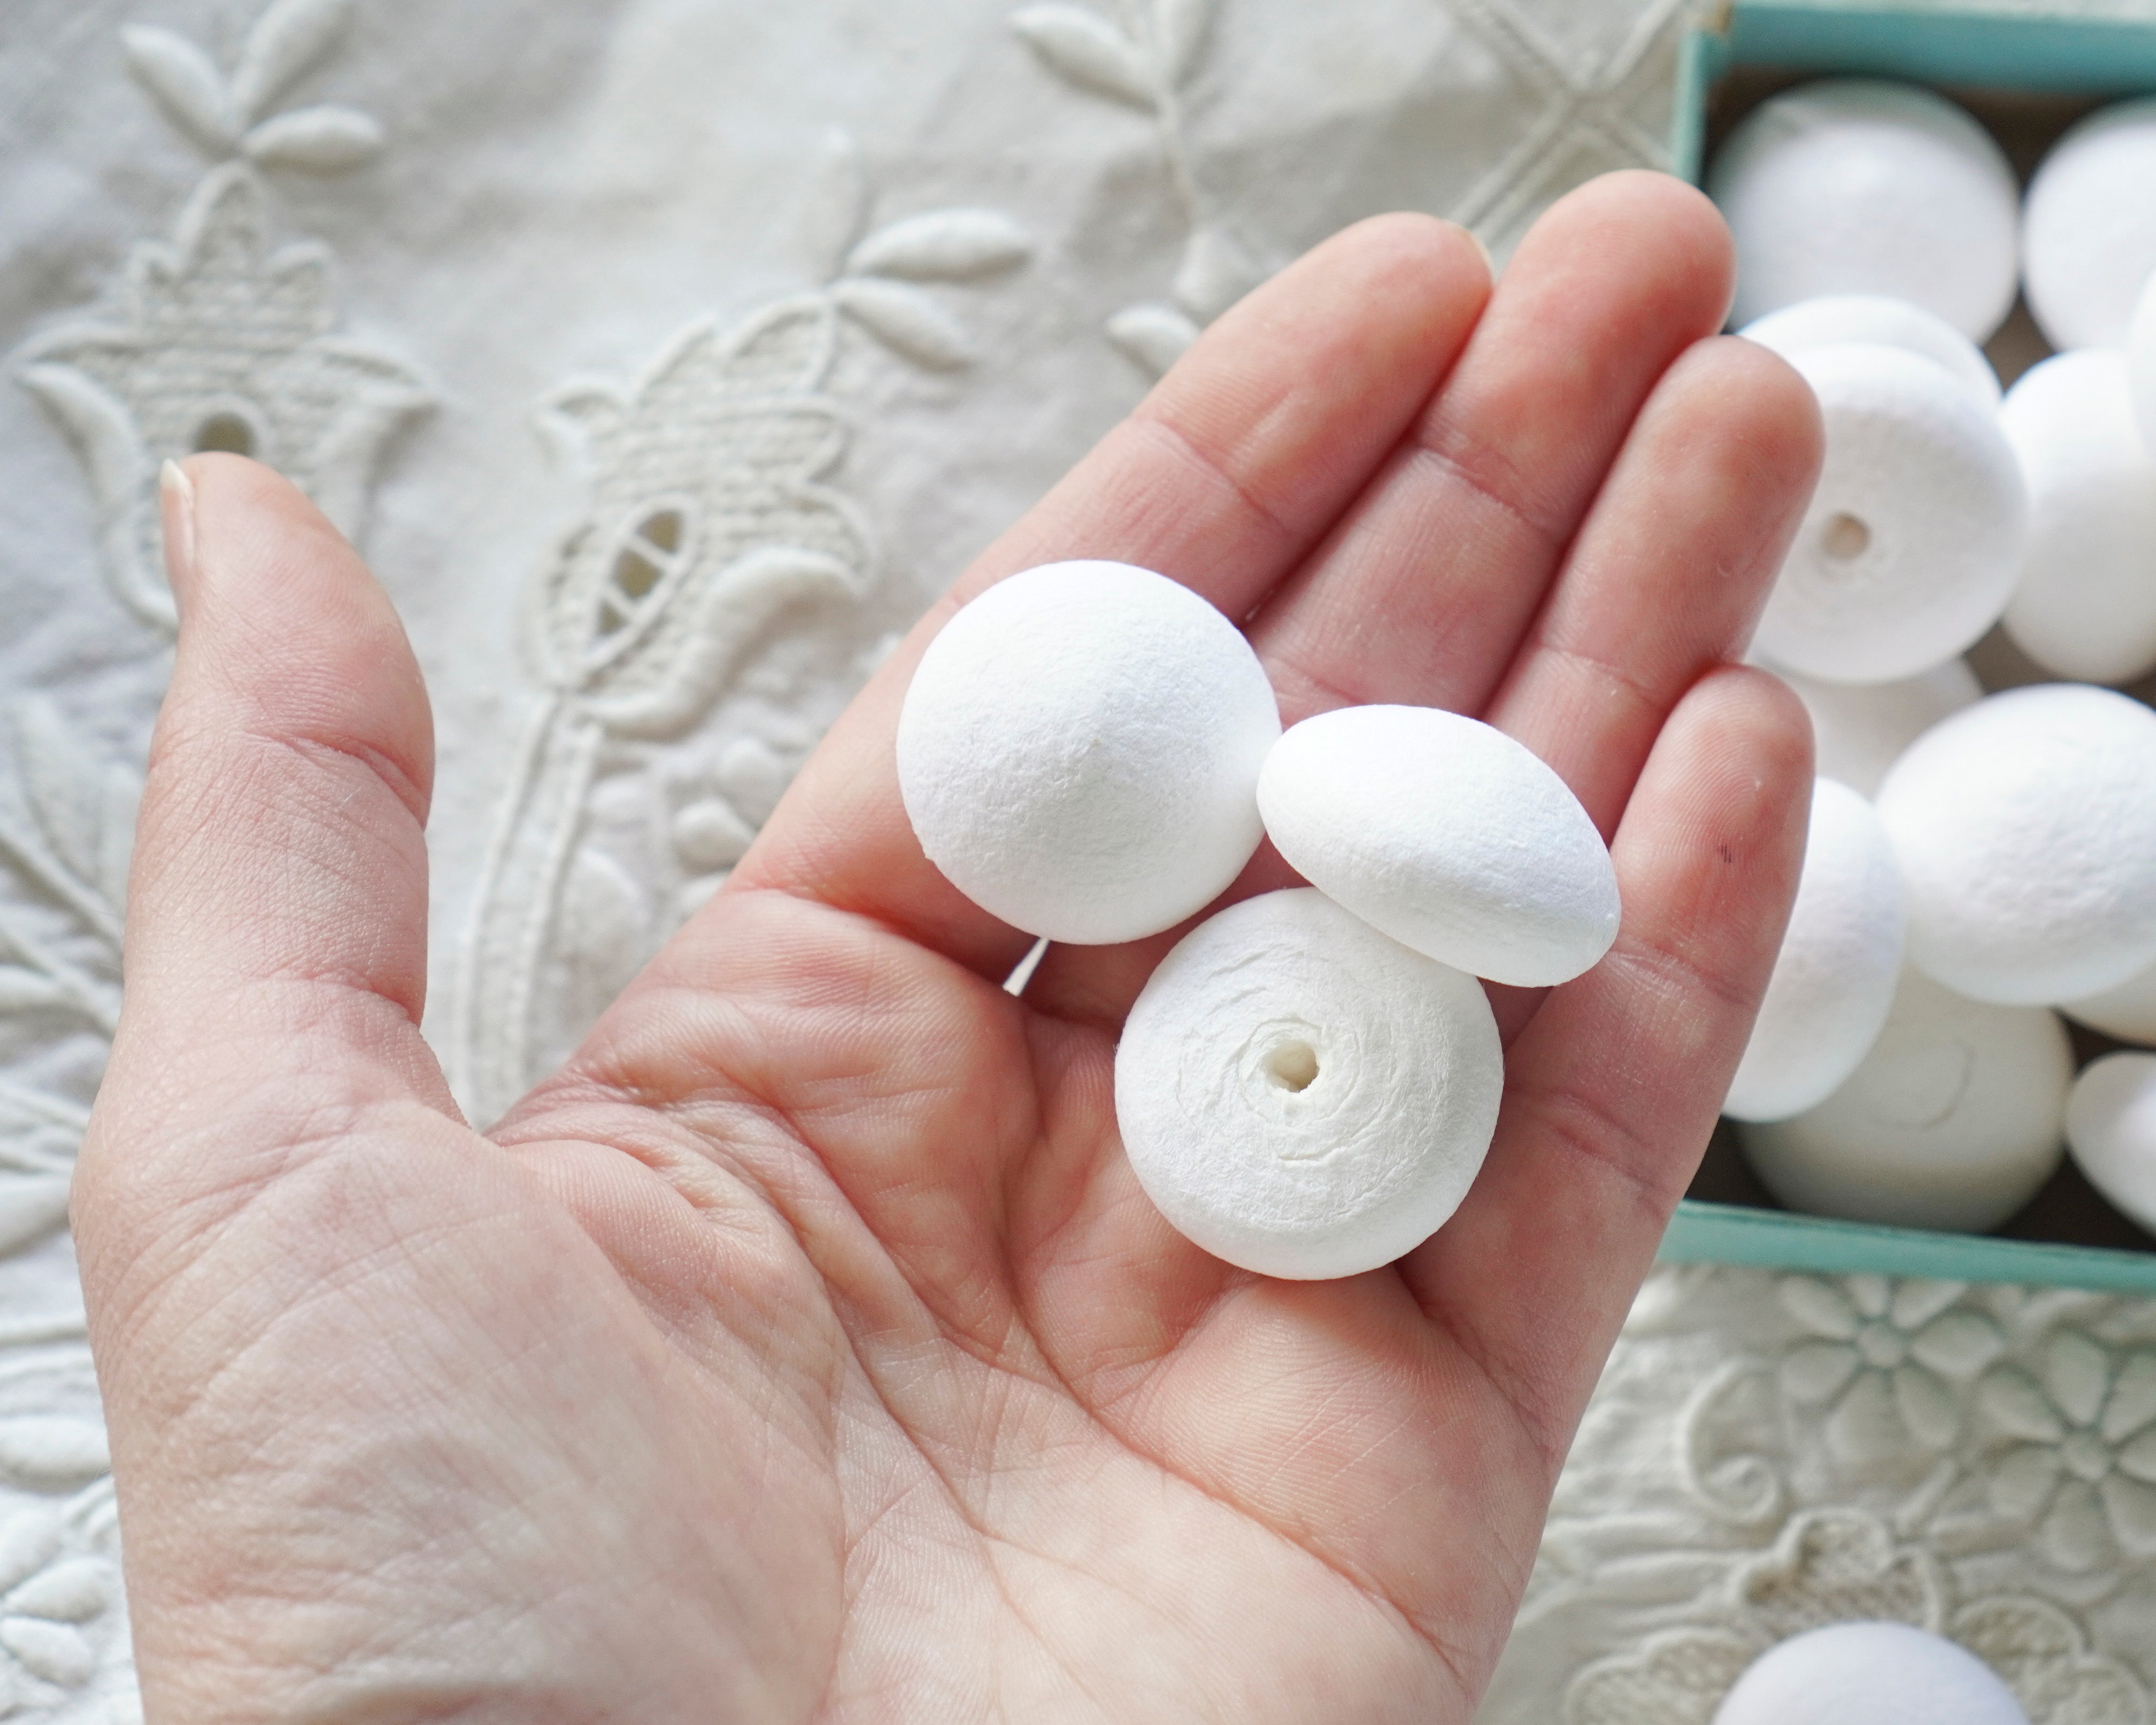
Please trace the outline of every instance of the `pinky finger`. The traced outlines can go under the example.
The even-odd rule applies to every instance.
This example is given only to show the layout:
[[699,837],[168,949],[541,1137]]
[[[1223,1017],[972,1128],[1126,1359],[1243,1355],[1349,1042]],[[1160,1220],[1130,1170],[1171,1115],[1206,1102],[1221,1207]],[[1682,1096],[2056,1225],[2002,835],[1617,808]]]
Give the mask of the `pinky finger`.
[[1553,992],[1508,1050],[1507,1095],[1490,1158],[1452,1222],[1400,1266],[1412,1293],[1507,1394],[1555,1467],[1675,1204],[1696,1169],[1745,1043],[1780,941],[1801,863],[1812,770],[1809,726],[1794,695],[1763,671],[1725,666],[1695,683],[1663,726],[1612,844],[1625,908],[1618,943],[1594,970]]

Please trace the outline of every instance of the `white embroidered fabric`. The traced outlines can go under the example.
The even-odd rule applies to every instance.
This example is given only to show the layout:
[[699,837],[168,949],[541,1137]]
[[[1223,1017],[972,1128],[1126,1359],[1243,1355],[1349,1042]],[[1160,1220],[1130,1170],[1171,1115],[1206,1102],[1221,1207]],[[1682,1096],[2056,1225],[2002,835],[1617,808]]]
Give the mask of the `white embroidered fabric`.
[[[742,854],[800,761],[895,635],[1240,293],[1329,230],[1370,211],[1420,207],[1472,223],[1501,258],[1541,207],[1594,172],[1665,160],[1681,0],[593,0],[444,8],[418,0],[13,0],[0,14],[0,1718],[136,1720],[104,1440],[64,1219],[69,1170],[115,1021],[124,880],[140,771],[172,632],[154,503],[158,461],[198,448],[250,452],[280,467],[362,543],[407,619],[433,691],[439,734],[429,1034],[475,1115],[495,1113],[556,1055]],[[2156,1328],[2144,1307],[1669,1271],[1650,1289],[1584,1433],[1491,1718],[1705,1718],[1745,1648],[1839,1601],[1947,1627],[2006,1670],[2048,1725],[2148,1718],[2150,1577]]]

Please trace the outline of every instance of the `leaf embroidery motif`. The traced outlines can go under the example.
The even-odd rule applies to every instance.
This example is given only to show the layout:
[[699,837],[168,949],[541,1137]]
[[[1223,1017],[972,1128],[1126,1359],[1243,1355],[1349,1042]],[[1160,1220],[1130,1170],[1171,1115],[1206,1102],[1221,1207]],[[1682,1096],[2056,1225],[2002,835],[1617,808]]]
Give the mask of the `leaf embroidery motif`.
[[1154,107],[1157,95],[1143,58],[1136,44],[1100,14],[1078,5],[1049,3],[1025,7],[1012,16],[1012,27],[1047,66],[1073,82],[1146,110]]

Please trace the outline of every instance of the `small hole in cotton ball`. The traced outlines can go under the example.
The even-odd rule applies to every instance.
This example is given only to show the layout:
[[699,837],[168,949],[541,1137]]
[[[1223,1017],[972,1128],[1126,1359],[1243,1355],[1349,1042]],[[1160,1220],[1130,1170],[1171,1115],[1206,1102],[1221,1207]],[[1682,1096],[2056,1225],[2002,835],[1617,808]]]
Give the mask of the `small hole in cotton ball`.
[[1319,1065],[1315,1050],[1304,1041],[1290,1041],[1275,1049],[1265,1059],[1265,1070],[1273,1084],[1294,1093],[1306,1090],[1319,1075]]
[[1837,512],[1829,518],[1821,534],[1821,547],[1828,559],[1844,562],[1861,556],[1871,546],[1871,531],[1862,520],[1847,512]]

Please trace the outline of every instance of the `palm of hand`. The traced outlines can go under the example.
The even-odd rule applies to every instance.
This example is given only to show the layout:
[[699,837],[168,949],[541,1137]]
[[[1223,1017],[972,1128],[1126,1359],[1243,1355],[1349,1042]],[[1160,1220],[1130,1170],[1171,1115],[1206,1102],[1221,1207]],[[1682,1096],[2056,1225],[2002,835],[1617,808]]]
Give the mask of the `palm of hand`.
[[[1109,1076],[1119,1019],[1170,937],[1112,951],[1053,949],[1021,1001],[998,987],[1027,943],[963,902],[918,855],[896,803],[890,726],[925,624],[826,742],[735,879],[621,999],[575,1058],[485,1138],[461,1124],[415,1027],[424,972],[425,700],[387,603],[297,496],[236,460],[194,463],[195,500],[172,517],[186,629],[146,803],[130,931],[130,1004],[78,1187],[78,1230],[111,1425],[145,1691],[155,1719],[1466,1718],[1503,1638],[1572,1424],[1733,1068],[1793,884],[1808,772],[1800,716],[1768,680],[1721,665],[1741,644],[1810,483],[1816,435],[1801,386],[1758,351],[1715,341],[1728,265],[1710,215],[1672,182],[1625,176],[1574,196],[1527,240],[1497,295],[1458,233],[1404,218],[1353,230],[1252,296],[961,585],[1060,555],[1115,555],[1172,571],[1244,617],[1293,717],[1346,700],[1409,700],[1485,713],[1553,760],[1614,839],[1627,921],[1613,958],[1543,1002],[1507,996],[1508,1099],[1488,1167],[1453,1224],[1395,1267],[1334,1284],[1282,1284],[1230,1270],[1172,1235],[1136,1187],[1116,1138]],[[1261,857],[1244,890],[1288,878]]]

